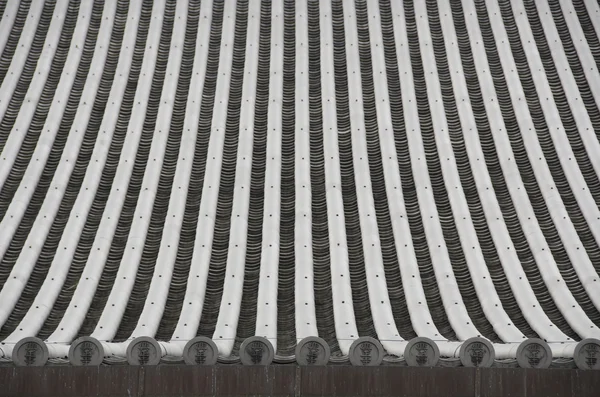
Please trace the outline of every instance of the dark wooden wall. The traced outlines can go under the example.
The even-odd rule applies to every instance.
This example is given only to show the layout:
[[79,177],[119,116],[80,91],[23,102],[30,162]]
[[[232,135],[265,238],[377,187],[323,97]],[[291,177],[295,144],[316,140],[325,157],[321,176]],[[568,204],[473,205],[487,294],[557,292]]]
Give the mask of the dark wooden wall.
[[50,366],[31,368],[0,366],[0,396],[55,397],[122,397],[227,396],[384,396],[407,397],[465,397],[469,396],[486,397],[506,396],[515,397],[600,397],[600,372],[565,369],[534,370],[501,368],[483,369],[461,368],[423,368],[386,366],[374,367],[332,366],[323,367],[269,366],[265,367],[231,366],[202,367],[198,366],[166,365],[139,367],[125,365],[92,367]]

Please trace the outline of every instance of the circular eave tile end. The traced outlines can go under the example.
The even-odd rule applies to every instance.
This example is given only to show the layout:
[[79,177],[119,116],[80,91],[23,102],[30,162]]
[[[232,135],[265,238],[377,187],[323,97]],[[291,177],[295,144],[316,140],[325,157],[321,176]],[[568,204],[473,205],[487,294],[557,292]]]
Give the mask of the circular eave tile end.
[[218,346],[209,338],[201,336],[191,339],[185,346],[183,352],[183,357],[186,364],[191,365],[216,365],[218,358]]
[[600,370],[600,340],[593,338],[584,339],[578,343],[575,349],[573,358],[577,366],[577,368],[585,370]]
[[256,336],[245,339],[240,348],[240,359],[243,365],[270,365],[272,362],[275,354],[273,346],[269,340],[263,337]]
[[295,356],[298,365],[305,366],[314,366],[325,365],[329,362],[330,354],[330,347],[323,339],[315,336],[311,336],[303,339],[296,345]]
[[40,339],[36,337],[27,337],[20,340],[15,346],[12,353],[12,360],[16,366],[44,366],[48,360],[49,356],[47,345]]
[[417,337],[412,339],[407,345],[405,349],[404,356],[408,365],[410,366],[433,367],[438,364],[440,357],[440,352],[436,343],[428,337]]
[[349,358],[352,365],[357,366],[377,366],[382,363],[385,353],[383,347],[379,341],[371,337],[360,337],[353,342],[349,350]]
[[104,349],[101,343],[95,338],[89,336],[85,336],[79,338],[72,343],[69,352],[69,360],[72,365],[77,366],[97,366],[101,364],[104,358]]
[[551,365],[552,359],[552,353],[548,344],[543,340],[536,338],[532,338],[524,341],[520,344],[517,350],[517,361],[520,367],[525,368],[547,368]]
[[154,338],[146,336],[142,336],[134,339],[129,345],[127,349],[127,360],[130,365],[155,365],[159,364],[161,357],[161,349],[159,344]]
[[472,337],[474,338],[467,339],[461,346],[459,355],[462,365],[466,367],[490,367],[493,365],[495,358],[495,351],[490,341],[484,338],[478,337]]

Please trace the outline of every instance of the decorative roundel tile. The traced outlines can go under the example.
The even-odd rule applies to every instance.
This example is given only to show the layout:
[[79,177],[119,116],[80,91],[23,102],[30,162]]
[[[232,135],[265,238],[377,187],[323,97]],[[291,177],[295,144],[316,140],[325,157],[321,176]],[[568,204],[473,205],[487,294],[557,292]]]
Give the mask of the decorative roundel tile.
[[474,337],[466,340],[461,346],[459,355],[462,365],[466,367],[491,367],[494,363],[495,355],[495,351],[490,341],[484,338],[478,337]]
[[295,352],[295,357],[298,364],[303,366],[312,365],[325,365],[328,363],[330,355],[330,347],[323,339],[315,336],[311,336],[303,339],[297,344]]
[[104,358],[104,349],[101,343],[95,338],[89,336],[85,336],[79,338],[72,343],[69,352],[69,360],[72,365],[77,366],[97,366],[101,364]]
[[434,367],[439,362],[440,356],[439,348],[435,342],[429,338],[425,337],[417,337],[410,340],[405,349],[404,356],[409,366]]
[[134,339],[129,345],[127,349],[127,360],[130,365],[155,365],[159,364],[162,355],[160,346],[154,338],[146,336],[142,336]]
[[45,365],[49,357],[49,352],[45,343],[40,339],[36,337],[27,337],[20,340],[15,346],[12,353],[12,359],[15,365],[20,366],[41,366]]
[[584,339],[578,343],[575,349],[573,357],[578,369],[600,370],[600,340],[592,338],[587,338],[589,339]]
[[353,342],[349,350],[349,358],[352,365],[357,366],[377,366],[381,364],[385,355],[383,347],[379,341],[370,337],[360,337]]
[[517,350],[517,361],[520,367],[525,368],[548,368],[552,361],[552,353],[548,344],[541,339],[536,338],[532,338],[524,341],[520,344]]
[[217,363],[218,355],[218,348],[214,342],[209,338],[200,336],[189,341],[184,348],[183,357],[186,364],[191,365],[214,365]]
[[274,349],[270,341],[264,337],[256,336],[245,339],[240,348],[240,359],[243,365],[268,365],[272,363],[274,356]]

